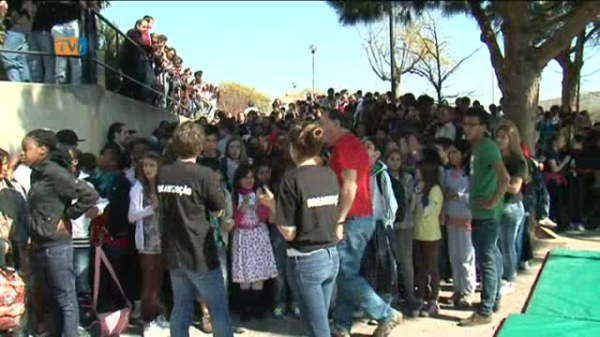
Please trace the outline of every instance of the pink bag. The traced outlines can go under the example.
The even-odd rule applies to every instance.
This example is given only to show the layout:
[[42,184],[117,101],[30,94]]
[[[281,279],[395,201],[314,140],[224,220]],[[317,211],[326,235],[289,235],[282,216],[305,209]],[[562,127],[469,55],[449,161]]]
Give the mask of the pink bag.
[[[101,331],[101,336],[104,337],[117,336],[124,332],[128,326],[130,313],[132,309],[132,305],[125,295],[121,285],[115,272],[107,257],[101,247],[96,246],[95,251],[95,265],[93,291],[93,306],[96,311]],[[97,309],[101,270],[101,260],[118,287],[126,303],[126,307],[120,310],[113,312],[98,313]]]

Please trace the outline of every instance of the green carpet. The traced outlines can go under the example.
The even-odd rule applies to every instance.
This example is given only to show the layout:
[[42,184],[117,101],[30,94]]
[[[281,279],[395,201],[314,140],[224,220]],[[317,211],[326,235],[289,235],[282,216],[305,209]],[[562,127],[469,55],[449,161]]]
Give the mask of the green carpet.
[[495,337],[535,337],[540,336],[563,337],[596,337],[600,336],[600,322],[596,322],[573,320],[555,317],[534,315],[530,314],[524,315],[513,314],[508,317]]
[[[542,270],[540,276],[525,310],[526,314],[576,320],[600,322],[600,252],[584,251],[576,251],[560,249],[551,252]],[[600,336],[599,332],[596,336]]]

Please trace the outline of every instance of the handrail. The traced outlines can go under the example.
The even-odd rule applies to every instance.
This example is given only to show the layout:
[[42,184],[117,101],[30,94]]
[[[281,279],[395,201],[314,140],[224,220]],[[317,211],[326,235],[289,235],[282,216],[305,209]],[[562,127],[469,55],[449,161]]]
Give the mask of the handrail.
[[0,48],[0,53],[4,53],[4,52],[8,53],[23,54],[28,55],[43,56],[64,57],[82,58],[82,56],[80,55],[61,55],[53,53],[43,52],[39,51],[21,50],[16,50]]
[[93,59],[94,62],[103,67],[141,86],[144,88],[149,90],[163,97],[169,101],[173,103],[178,107],[182,107],[187,113],[192,113],[187,108],[182,106],[180,102],[177,102],[167,95],[151,87],[146,84],[141,82],[130,76],[125,74],[120,70],[118,70],[111,66],[103,62],[96,59]]

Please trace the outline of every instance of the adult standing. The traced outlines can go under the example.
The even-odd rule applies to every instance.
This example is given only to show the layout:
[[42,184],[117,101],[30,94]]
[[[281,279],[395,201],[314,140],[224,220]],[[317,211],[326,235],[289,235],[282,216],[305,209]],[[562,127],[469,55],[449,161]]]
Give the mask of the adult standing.
[[486,136],[488,119],[487,113],[482,109],[471,108],[465,116],[464,125],[465,138],[473,145],[470,161],[470,177],[471,181],[470,204],[472,215],[472,240],[478,260],[482,286],[481,299],[481,305],[478,311],[468,318],[461,321],[460,326],[473,326],[487,324],[492,322],[492,312],[499,310],[500,296],[500,281],[502,274],[502,258],[498,245],[500,230],[499,218],[503,208],[503,201],[509,180],[509,175],[505,167],[499,150],[495,142]]
[[174,302],[170,328],[172,337],[189,336],[189,328],[194,318],[194,301],[200,296],[205,302],[211,314],[211,323],[215,337],[233,337],[223,278],[218,257],[218,248],[214,239],[213,230],[207,215],[211,212],[219,212],[225,209],[226,202],[217,182],[211,179],[212,171],[195,163],[203,147],[204,137],[201,127],[194,122],[185,122],[178,127],[169,148],[179,158],[174,163],[161,167],[158,179],[158,193],[162,209],[161,220],[163,224],[162,245],[166,261],[166,267],[170,272]]
[[296,167],[288,172],[281,184],[275,200],[271,192],[266,188],[259,190],[259,201],[269,208],[271,215],[275,215],[275,222],[279,231],[289,244],[287,251],[288,274],[290,282],[296,293],[302,319],[308,327],[310,337],[331,337],[328,317],[329,306],[340,262],[336,245],[343,231],[336,231],[338,216],[339,187],[336,182],[334,173],[329,168],[318,165],[316,159],[320,154],[323,143],[323,129],[315,123],[309,123],[294,126],[289,134],[291,156]]
[[[27,39],[32,27],[32,20],[34,13],[34,7],[32,1],[15,2],[14,8],[9,8],[7,1],[0,1],[0,15],[9,11],[4,23],[7,30],[3,48],[16,51],[28,51],[29,47]],[[30,82],[31,78],[27,55],[19,53],[7,52],[1,52],[0,57],[10,82]]]
[[29,218],[29,228],[31,239],[31,268],[35,282],[44,282],[44,295],[55,307],[51,312],[53,320],[46,327],[51,336],[77,337],[79,320],[73,261],[73,246],[70,231],[72,219],[76,219],[93,207],[98,199],[98,194],[84,182],[76,180],[66,168],[68,164],[58,153],[56,136],[53,131],[37,129],[28,133],[23,140],[23,161],[32,168],[31,187],[28,194]]
[[361,307],[370,316],[380,324],[373,335],[377,337],[390,335],[391,331],[402,322],[402,314],[392,309],[390,305],[380,298],[359,273],[362,258],[367,244],[375,230],[375,222],[373,215],[371,202],[369,157],[367,151],[361,144],[359,139],[347,130],[344,126],[345,116],[337,110],[331,110],[323,115],[321,122],[324,132],[324,140],[332,146],[332,151],[329,165],[336,175],[340,189],[338,224],[337,230],[345,232],[344,236],[338,245],[338,251],[340,258],[340,270],[338,278],[338,292],[336,309],[334,319],[334,336],[349,336],[352,326],[354,308]]
[[504,208],[500,220],[501,229],[500,234],[499,241],[503,259],[503,272],[502,279],[508,282],[501,289],[502,295],[514,292],[515,288],[514,278],[516,274],[519,258],[517,254],[517,242],[520,238],[518,234],[525,221],[525,212],[523,202],[523,196],[521,192],[523,181],[528,180],[528,167],[521,146],[521,138],[518,130],[514,123],[508,120],[500,121],[499,127],[495,130],[495,139],[510,177],[510,181],[507,187],[506,195],[504,199]]

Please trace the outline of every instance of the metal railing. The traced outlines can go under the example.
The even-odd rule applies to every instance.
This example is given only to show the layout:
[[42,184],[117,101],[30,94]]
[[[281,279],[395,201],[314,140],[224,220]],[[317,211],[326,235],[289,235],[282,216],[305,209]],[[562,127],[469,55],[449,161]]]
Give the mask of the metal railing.
[[97,65],[109,71],[113,74],[118,76],[120,80],[127,80],[144,89],[157,95],[171,105],[175,109],[183,109],[188,116],[192,116],[193,112],[188,109],[179,102],[163,92],[157,90],[149,85],[138,80],[133,77],[122,72],[118,65],[112,66],[104,62],[97,59],[97,55],[98,41],[96,19],[100,20],[115,32],[115,44],[116,60],[120,60],[120,48],[119,39],[121,35],[126,42],[132,44],[140,52],[146,54],[146,51],[141,47],[132,39],[121,31],[113,24],[96,10],[90,9],[84,13],[81,21],[84,35],[88,40],[88,52],[83,55],[62,55],[48,52],[27,50],[17,50],[0,48],[0,53],[8,53],[21,54],[33,56],[44,56],[59,57],[78,58],[82,59],[82,66],[83,82],[89,84],[98,84],[97,77]]

